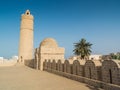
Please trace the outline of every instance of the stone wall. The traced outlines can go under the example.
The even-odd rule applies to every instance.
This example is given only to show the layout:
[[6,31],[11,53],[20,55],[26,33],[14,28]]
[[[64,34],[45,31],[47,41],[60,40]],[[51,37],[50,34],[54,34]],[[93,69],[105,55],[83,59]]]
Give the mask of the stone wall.
[[120,85],[120,64],[119,60],[106,60],[102,62],[102,76],[104,76],[103,79],[104,82],[109,83]]
[[[106,90],[120,90],[120,83],[119,85],[120,81],[119,77],[120,75],[118,74],[120,74],[119,70],[120,70],[118,66],[117,67],[119,60],[118,62],[113,64],[110,66],[109,66],[110,64],[108,63],[112,62],[116,62],[113,60],[108,60],[101,62],[97,60],[98,61],[94,60],[88,60],[84,61],[80,60],[76,60],[72,61],[66,60],[64,62],[60,60],[45,60],[43,65],[44,71],[48,71],[48,72],[56,74],[70,79],[85,83],[89,85],[94,86],[96,88],[102,88]],[[113,72],[112,79],[113,77],[113,81],[112,83],[108,82],[110,78],[108,77],[109,75],[110,74],[106,72],[109,72],[108,66],[109,68],[113,68],[118,71],[113,71],[112,74]],[[118,76],[118,77],[115,76],[119,75]],[[91,77],[90,75],[91,73]],[[83,63],[84,62],[86,63]]]
[[35,57],[34,61],[29,61],[29,64],[27,61],[27,64],[31,66],[34,65],[34,68],[37,69],[47,71],[58,75],[63,76],[70,79],[76,80],[81,82],[86,83],[93,86],[97,88],[102,88],[106,90],[120,90],[120,61],[116,60],[108,60],[102,61],[96,60],[71,60],[73,59],[68,60],[64,60],[64,57],[65,49],[58,46],[57,42],[52,38],[46,38],[41,42],[39,47],[35,49]]
[[101,74],[101,62],[98,60],[87,60],[84,66],[85,67],[84,71],[85,69],[85,77],[96,80],[101,80],[102,79]]
[[24,61],[24,65],[25,65],[29,67],[34,68],[34,59],[30,59],[32,60],[26,60]]
[[13,66],[17,64],[17,60],[1,60],[0,63],[0,67]]

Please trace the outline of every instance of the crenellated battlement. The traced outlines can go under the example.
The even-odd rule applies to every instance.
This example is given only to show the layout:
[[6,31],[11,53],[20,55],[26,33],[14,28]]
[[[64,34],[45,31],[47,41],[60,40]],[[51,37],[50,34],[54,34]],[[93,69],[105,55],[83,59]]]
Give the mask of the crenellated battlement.
[[[82,82],[84,82],[91,85],[95,86],[97,84],[99,88],[104,88],[108,87],[107,84],[109,84],[109,87],[116,88],[113,86],[118,85],[118,87],[116,87],[120,89],[119,87],[120,83],[120,61],[118,60],[105,60],[101,62],[102,61],[96,60],[72,60],[74,61],[68,60],[44,60],[43,65],[43,70],[46,71],[60,75],[68,78]],[[118,90],[118,89],[110,89],[113,90]],[[104,89],[107,90],[109,89]]]

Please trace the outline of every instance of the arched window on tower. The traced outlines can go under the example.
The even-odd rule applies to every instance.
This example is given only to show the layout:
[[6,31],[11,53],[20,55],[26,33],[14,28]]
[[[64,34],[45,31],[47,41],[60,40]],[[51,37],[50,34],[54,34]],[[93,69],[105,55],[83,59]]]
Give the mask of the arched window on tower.
[[26,12],[26,15],[30,15],[30,11],[28,9]]

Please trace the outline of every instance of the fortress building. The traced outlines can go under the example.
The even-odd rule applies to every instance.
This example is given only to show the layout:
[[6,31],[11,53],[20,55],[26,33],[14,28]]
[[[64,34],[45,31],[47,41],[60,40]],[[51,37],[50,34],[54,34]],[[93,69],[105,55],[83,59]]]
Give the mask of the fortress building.
[[51,38],[47,38],[43,40],[40,44],[38,48],[36,48],[34,54],[34,59],[33,56],[33,16],[31,15],[29,10],[27,10],[25,14],[22,15],[21,23],[20,36],[19,56],[19,62],[22,62],[22,66],[23,64],[25,65],[41,71],[46,71],[50,73],[54,73],[61,76],[74,80],[85,83],[89,85],[93,86],[98,89],[101,88],[102,88],[105,90],[120,90],[120,60],[96,60],[91,58],[91,60],[80,60],[79,57],[73,58],[68,59],[70,60],[65,60],[64,57],[65,49],[59,46],[55,39]]
[[34,17],[31,15],[29,10],[28,10],[24,13],[26,14],[22,14],[21,19],[20,35],[19,52],[19,62],[24,62],[24,60],[28,60],[33,59],[33,21]]

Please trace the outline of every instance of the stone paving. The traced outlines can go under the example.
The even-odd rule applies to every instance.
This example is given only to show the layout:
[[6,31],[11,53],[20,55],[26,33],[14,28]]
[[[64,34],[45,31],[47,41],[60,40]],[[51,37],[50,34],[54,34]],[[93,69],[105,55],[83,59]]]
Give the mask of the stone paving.
[[0,67],[0,90],[97,90],[85,84],[72,80],[59,76],[43,71],[35,70],[28,67],[22,66],[14,66],[10,67]]

